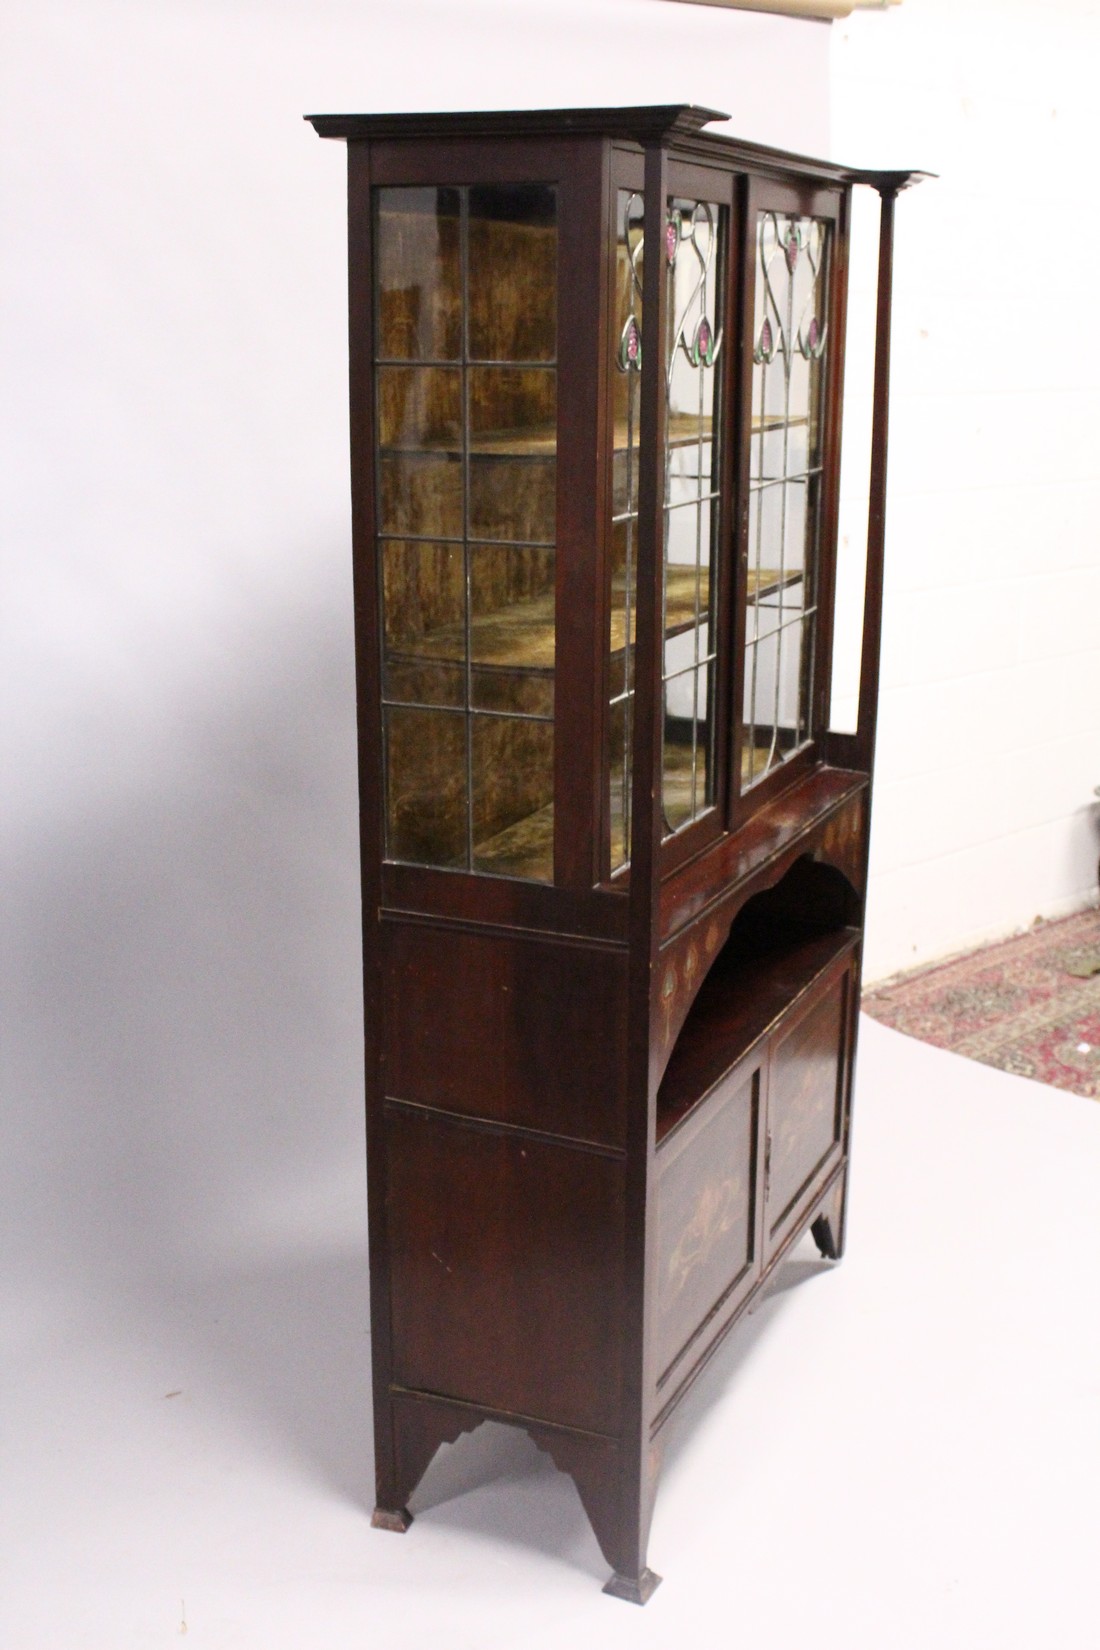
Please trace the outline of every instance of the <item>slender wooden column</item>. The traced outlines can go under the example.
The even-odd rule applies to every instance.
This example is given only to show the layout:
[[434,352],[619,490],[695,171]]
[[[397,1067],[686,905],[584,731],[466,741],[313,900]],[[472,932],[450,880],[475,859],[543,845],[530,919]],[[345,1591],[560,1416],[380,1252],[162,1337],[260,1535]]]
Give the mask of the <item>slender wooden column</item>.
[[382,778],[379,754],[380,698],[376,637],[379,623],[374,492],[374,414],[372,389],[373,305],[371,193],[371,149],[367,141],[348,142],[349,382],[353,561],[355,617],[364,980],[364,1015],[369,1237],[372,1281],[371,1301],[376,1497],[376,1523],[386,1529],[405,1529],[409,1518],[402,1502],[397,1444],[388,1396],[391,1363],[388,1254],[385,1227],[384,1137],[380,1119],[380,984],[378,917],[382,852]]
[[608,1590],[643,1603],[658,1581],[644,1564],[652,1495],[648,1442],[648,1397],[652,1383],[647,1360],[647,1262],[654,1249],[647,1232],[653,1220],[650,1187],[654,1136],[653,1093],[650,1064],[652,993],[658,926],[656,920],[661,832],[661,575],[663,558],[664,452],[666,418],[665,349],[668,298],[663,252],[668,157],[662,144],[650,144],[645,153],[645,191],[637,598],[630,885],[630,970],[628,1024],[628,1117],[626,1211],[626,1302],[623,1369],[623,1398],[618,1559]]
[[877,297],[872,440],[862,648],[857,741],[859,766],[870,773],[873,764],[876,715],[879,686],[882,619],[889,405],[890,353],[895,186],[880,186],[881,202]]

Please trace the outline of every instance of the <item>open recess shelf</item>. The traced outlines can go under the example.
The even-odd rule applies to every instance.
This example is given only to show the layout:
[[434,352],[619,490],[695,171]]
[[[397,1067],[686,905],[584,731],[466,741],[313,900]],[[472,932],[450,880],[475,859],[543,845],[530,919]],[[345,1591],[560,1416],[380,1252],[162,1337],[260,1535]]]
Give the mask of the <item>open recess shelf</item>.
[[657,1093],[656,1136],[658,1147],[703,1103],[726,1074],[746,1057],[814,986],[836,960],[857,946],[860,932],[855,928],[821,931],[778,925],[768,934],[733,935],[705,978],[678,1038]]

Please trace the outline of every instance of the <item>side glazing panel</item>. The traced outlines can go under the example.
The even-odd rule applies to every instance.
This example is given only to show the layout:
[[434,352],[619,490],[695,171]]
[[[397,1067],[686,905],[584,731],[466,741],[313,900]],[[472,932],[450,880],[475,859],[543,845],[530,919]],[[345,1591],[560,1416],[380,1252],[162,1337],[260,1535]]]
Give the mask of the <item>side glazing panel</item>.
[[823,461],[822,403],[827,336],[830,224],[816,219],[766,211],[758,215],[755,231],[754,333],[744,693],[741,738],[741,790],[757,783],[809,740],[819,576],[821,492]]
[[557,321],[557,208],[554,188],[537,184],[458,187],[388,187],[375,190],[377,483],[387,858],[406,862],[543,881],[553,880]]

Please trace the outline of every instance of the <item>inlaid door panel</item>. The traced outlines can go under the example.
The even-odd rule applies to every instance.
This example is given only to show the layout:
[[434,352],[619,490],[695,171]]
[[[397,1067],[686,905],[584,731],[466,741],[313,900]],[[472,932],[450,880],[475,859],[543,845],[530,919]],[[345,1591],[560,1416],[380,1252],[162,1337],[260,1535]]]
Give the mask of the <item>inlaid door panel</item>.
[[762,1069],[743,1066],[729,1075],[702,1109],[702,1115],[678,1136],[672,1136],[659,1157],[657,1308],[655,1326],[658,1375],[664,1375],[690,1343],[706,1344],[701,1333],[714,1312],[732,1297],[738,1284],[749,1281],[756,1269],[756,1145],[762,1098]]
[[839,1159],[843,1139],[844,1107],[850,1040],[848,1028],[852,973],[850,963],[842,972],[826,977],[809,1002],[776,1037],[771,1052],[765,1156],[765,1259],[777,1248],[800,1213],[806,1199]]

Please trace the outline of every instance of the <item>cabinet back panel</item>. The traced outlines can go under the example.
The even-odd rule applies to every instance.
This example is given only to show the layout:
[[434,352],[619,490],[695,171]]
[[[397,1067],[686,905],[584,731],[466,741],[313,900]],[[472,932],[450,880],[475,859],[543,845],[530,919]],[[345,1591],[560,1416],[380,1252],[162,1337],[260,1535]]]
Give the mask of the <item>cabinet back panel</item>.
[[768,1126],[771,1138],[770,1176],[767,1219],[771,1244],[778,1240],[783,1221],[801,1192],[817,1174],[841,1140],[843,1087],[846,1049],[846,1010],[850,973],[846,970],[811,1009],[804,1013],[774,1047],[769,1088]]
[[657,1310],[655,1329],[658,1369],[666,1372],[693,1334],[738,1281],[753,1269],[755,1228],[755,1147],[761,1076],[760,1069],[732,1076],[707,1103],[708,1116],[681,1151],[674,1140],[659,1157]]
[[621,1148],[625,1141],[626,954],[606,947],[389,920],[383,922],[383,1082],[387,1096],[449,1111]]
[[502,1411],[605,1433],[618,1431],[624,1273],[624,1166],[622,1160],[502,1131],[486,1130],[393,1106],[387,1108],[385,1134],[394,1380],[400,1385],[441,1394]]

